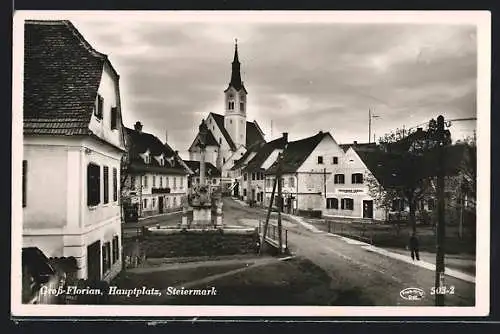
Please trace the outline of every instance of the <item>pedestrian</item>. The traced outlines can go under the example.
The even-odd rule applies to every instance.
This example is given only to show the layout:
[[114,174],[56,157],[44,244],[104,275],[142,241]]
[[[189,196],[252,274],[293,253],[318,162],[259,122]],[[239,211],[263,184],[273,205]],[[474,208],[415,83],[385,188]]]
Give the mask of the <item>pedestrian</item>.
[[419,261],[419,246],[418,239],[415,233],[413,233],[410,238],[409,244],[410,248],[411,256],[412,260],[415,260]]

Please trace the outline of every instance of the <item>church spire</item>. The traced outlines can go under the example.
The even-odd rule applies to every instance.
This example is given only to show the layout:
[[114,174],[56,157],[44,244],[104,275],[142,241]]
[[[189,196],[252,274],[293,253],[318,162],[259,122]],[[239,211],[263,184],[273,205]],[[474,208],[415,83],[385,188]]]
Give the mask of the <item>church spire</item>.
[[232,64],[232,69],[231,80],[229,85],[234,87],[236,90],[240,90],[243,86],[243,84],[241,80],[240,68],[240,64],[238,56],[238,50],[237,39],[235,39],[235,45],[234,58]]

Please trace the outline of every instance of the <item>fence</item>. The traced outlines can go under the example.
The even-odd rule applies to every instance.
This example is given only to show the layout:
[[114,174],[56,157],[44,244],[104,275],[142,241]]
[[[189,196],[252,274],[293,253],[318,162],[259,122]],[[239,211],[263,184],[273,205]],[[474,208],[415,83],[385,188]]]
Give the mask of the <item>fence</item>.
[[[269,222],[267,226],[266,237],[266,241],[270,242],[274,246],[278,246],[279,242],[279,230],[277,224],[271,223]],[[287,229],[282,227],[282,233],[281,235],[282,245],[286,248],[284,249],[288,249],[288,231]],[[259,223],[258,232],[261,237],[264,229],[264,223],[260,220],[259,219]]]

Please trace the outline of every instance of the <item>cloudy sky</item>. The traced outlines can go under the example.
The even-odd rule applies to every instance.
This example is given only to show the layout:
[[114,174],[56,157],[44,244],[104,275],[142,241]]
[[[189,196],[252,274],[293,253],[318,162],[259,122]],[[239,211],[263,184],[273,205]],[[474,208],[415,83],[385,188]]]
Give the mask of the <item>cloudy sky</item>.
[[[287,131],[291,140],[314,134],[320,130],[330,131],[339,143],[368,141],[368,111],[370,107],[378,117],[373,122],[373,132],[377,137],[395,128],[415,126],[441,114],[450,119],[476,116],[476,79],[477,63],[476,28],[470,25],[329,23],[259,22],[226,22],[213,20],[209,22],[174,22],[170,20],[149,20],[146,15],[133,20],[71,18],[72,22],[97,50],[108,55],[121,77],[123,118],[125,125],[131,127],[138,119],[144,124],[144,131],[152,133],[163,139],[167,131],[170,144],[185,155],[200,122],[209,112],[224,113],[223,92],[229,81],[234,48],[234,39],[238,41],[243,80],[248,91],[248,120],[257,120],[269,140]],[[451,130],[456,139],[471,134],[476,122],[453,123]]]

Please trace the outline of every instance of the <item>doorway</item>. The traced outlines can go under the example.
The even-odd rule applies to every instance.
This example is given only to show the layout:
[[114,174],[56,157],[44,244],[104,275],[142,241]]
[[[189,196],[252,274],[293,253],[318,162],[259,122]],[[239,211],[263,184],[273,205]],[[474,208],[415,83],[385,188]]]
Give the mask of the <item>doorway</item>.
[[164,198],[165,197],[162,196],[158,197],[158,202],[159,212],[160,214],[164,212]]
[[363,218],[373,218],[373,200],[363,200]]
[[101,264],[100,262],[101,258],[100,254],[101,248],[101,241],[97,241],[87,247],[87,279],[97,281],[99,281],[101,277]]

